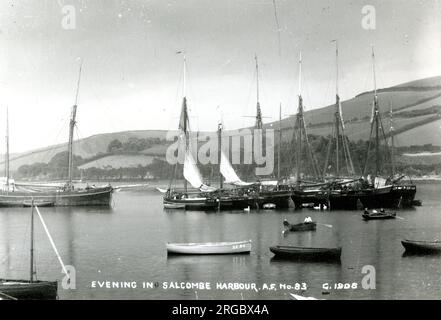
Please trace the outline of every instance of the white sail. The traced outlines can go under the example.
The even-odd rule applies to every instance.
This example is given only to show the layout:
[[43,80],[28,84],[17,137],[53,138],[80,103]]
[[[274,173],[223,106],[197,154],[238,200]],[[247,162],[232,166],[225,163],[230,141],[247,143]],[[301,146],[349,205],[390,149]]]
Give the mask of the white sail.
[[185,155],[183,174],[185,178],[194,188],[199,189],[202,191],[208,192],[212,192],[216,190],[216,188],[208,186],[204,184],[199,170],[196,164],[196,162],[191,152],[191,148],[188,148]]
[[250,185],[254,184],[252,183],[243,182],[237,175],[226,155],[225,155],[223,151],[221,151],[221,156],[220,171],[222,175],[225,179],[225,183],[230,184],[232,184],[238,186],[244,186]]

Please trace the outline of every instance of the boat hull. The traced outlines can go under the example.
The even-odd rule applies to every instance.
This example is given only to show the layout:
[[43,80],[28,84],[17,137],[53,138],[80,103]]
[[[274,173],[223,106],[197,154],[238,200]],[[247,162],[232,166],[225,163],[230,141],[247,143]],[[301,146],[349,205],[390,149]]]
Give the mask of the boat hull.
[[316,229],[316,222],[310,222],[308,223],[290,224],[287,226],[287,230],[294,232],[297,231],[315,231]]
[[357,210],[359,205],[365,208],[376,208],[380,207],[387,208],[410,207],[413,206],[416,189],[415,185],[395,185],[377,189],[347,190],[316,190],[312,191],[296,190],[293,192],[292,199],[296,208],[300,208],[305,204],[312,203],[316,206],[321,205],[325,205],[332,210]]
[[340,261],[342,248],[341,247],[335,248],[311,248],[303,247],[281,246],[273,246],[275,247],[270,247],[270,251],[275,254],[275,258],[284,259],[298,260],[313,261]]
[[213,210],[218,209],[219,205],[216,199],[200,198],[188,198],[182,199],[164,198],[163,202],[164,208],[169,209],[197,210],[201,210],[204,211],[209,210]]
[[33,199],[36,204],[40,203],[51,204],[55,206],[110,206],[112,197],[113,187],[107,187],[79,190],[56,192],[21,192],[17,191],[11,192],[0,191],[0,207],[19,207],[28,206]]
[[396,218],[396,214],[394,213],[389,213],[391,214],[385,213],[387,214],[383,214],[379,213],[381,214],[363,214],[362,216],[364,220],[383,220],[394,219]]
[[0,279],[0,292],[9,296],[15,299],[22,300],[53,300],[57,299],[57,293],[58,285],[57,281],[36,281],[32,282],[24,280],[18,280]]
[[401,241],[401,242],[406,251],[406,253],[432,253],[441,254],[441,242],[437,241],[423,241],[405,240]]
[[257,200],[259,207],[259,208],[263,208],[265,205],[270,204],[275,204],[276,209],[284,209],[289,208],[290,199],[291,199],[292,192],[290,191],[282,190],[284,191],[266,191],[260,192]]
[[251,240],[247,241],[233,242],[202,243],[168,243],[166,244],[168,254],[193,255],[212,255],[235,254],[243,254],[250,253],[251,249]]

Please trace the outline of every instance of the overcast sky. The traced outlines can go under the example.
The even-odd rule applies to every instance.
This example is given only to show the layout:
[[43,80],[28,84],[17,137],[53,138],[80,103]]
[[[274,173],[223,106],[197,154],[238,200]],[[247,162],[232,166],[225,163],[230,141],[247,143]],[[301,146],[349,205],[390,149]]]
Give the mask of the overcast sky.
[[[73,1],[53,0],[13,1],[1,0],[0,5],[0,130],[4,130],[5,106],[9,107],[10,119],[11,151],[16,152],[66,141],[68,117],[74,100],[80,56],[84,61],[78,108],[78,136],[83,138],[96,133],[141,129],[176,129],[178,121],[182,86],[182,57],[177,51],[185,50],[187,54],[187,95],[194,128],[201,130],[216,130],[216,106],[221,107],[226,128],[230,129],[253,124],[253,119],[244,117],[256,113],[254,54],[259,55],[261,103],[265,122],[277,119],[279,101],[285,115],[295,113],[298,93],[298,54],[301,49],[303,58],[303,96],[307,109],[322,107],[334,101],[335,87],[334,39],[338,39],[340,50],[340,96],[345,99],[372,88],[370,45],[375,45],[377,61],[378,86],[382,87],[431,76],[441,75],[441,5],[439,1],[358,1],[252,0],[195,1],[179,0],[138,1],[96,0]],[[362,28],[362,7],[371,4],[376,8],[376,27],[373,31]],[[62,27],[63,6],[71,4],[76,10],[76,28],[68,31]],[[5,145],[0,142],[1,154]]]

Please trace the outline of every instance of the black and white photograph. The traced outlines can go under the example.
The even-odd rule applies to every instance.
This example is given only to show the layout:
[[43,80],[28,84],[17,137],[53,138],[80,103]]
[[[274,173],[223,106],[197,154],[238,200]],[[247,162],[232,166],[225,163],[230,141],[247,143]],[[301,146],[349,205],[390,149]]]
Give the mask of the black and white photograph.
[[[209,315],[271,315],[270,301],[282,300],[294,307],[299,300],[441,300],[441,0],[319,0],[1,0],[0,5],[0,300],[174,300],[166,314],[203,318]],[[217,304],[210,309],[196,303],[208,300]]]

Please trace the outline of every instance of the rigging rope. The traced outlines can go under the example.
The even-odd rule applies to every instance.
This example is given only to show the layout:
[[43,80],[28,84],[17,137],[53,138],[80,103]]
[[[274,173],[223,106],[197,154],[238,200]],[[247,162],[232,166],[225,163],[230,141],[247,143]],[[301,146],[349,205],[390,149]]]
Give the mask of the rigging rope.
[[277,28],[278,40],[278,49],[279,59],[281,56],[281,42],[280,27],[278,19],[277,9],[276,2],[277,1],[273,0],[274,14],[276,24]]
[[51,236],[43,218],[37,206],[35,206],[36,211],[42,224],[45,231],[48,237],[52,247],[62,267],[63,271],[70,280],[70,278],[69,273],[68,273],[66,268],[60,256],[53,240]]

